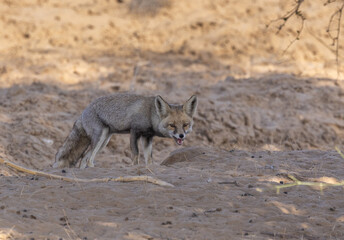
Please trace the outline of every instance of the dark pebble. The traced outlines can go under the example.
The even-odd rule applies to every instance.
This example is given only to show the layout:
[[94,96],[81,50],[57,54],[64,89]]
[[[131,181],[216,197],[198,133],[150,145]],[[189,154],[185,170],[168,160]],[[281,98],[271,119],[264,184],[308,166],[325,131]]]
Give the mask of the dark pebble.
[[62,173],[66,173],[66,169],[65,171],[63,168]]
[[284,184],[284,182],[282,181],[280,181],[280,184]]
[[245,194],[241,194],[241,196],[254,196],[252,194],[248,193],[243,193]]
[[173,223],[170,221],[165,221],[167,222],[163,222],[162,225],[171,225]]

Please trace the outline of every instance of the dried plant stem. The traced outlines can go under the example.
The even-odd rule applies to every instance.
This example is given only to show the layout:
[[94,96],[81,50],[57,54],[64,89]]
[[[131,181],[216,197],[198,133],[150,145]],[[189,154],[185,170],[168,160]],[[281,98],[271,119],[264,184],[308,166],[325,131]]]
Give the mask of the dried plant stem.
[[[289,19],[295,15],[296,16],[302,20],[302,26],[301,31],[303,27],[303,23],[305,19],[305,18],[300,9],[301,6],[304,1],[305,0],[296,0],[295,3],[296,3],[294,7],[290,10],[283,16],[271,21],[270,23],[265,26],[268,27],[273,23],[278,21],[282,21],[282,22],[278,27],[277,34],[281,31],[286,24]],[[300,30],[300,33],[297,35],[299,36],[301,32]]]
[[[329,36],[332,41],[332,46],[335,46],[333,51],[335,55],[336,61],[337,75],[337,79],[339,78],[340,68],[340,61],[339,46],[341,30],[341,25],[342,17],[344,6],[344,1],[334,0],[327,0],[324,5],[325,6],[335,2],[342,2],[340,6],[337,10],[333,12],[329,19],[328,25],[326,29]],[[276,22],[281,22],[277,28],[277,34],[284,28],[289,19],[295,16],[301,21],[301,25],[297,31],[295,38],[291,41],[283,52],[283,56],[289,48],[299,39],[301,34],[304,29],[304,25],[306,18],[304,14],[300,10],[302,4],[306,0],[294,0],[295,4],[292,9],[289,10],[286,14],[271,21],[265,26],[267,27]]]
[[[274,186],[276,189],[278,195],[280,191],[280,189],[296,186],[298,185],[307,186],[319,187],[321,191],[327,187],[333,187],[340,186],[344,186],[344,180],[338,183],[330,183],[316,182],[312,182],[302,181],[298,180],[295,176],[288,174],[287,177],[295,182],[291,183],[281,185],[275,186]],[[339,155],[344,159],[344,155],[338,147],[336,146],[335,148]]]
[[292,183],[275,186],[278,195],[280,191],[280,189],[296,186],[299,185],[304,186],[308,186],[319,187],[321,191],[325,188],[327,187],[344,186],[344,181],[334,184],[330,183],[316,182],[307,182],[298,180],[298,179],[291,175],[288,175],[288,178],[292,179],[294,182]]
[[[329,36],[332,40],[332,45],[336,46],[335,47],[336,62],[337,70],[337,77],[339,77],[339,46],[340,32],[341,26],[340,28],[342,16],[344,5],[344,3],[343,3],[340,8],[331,15],[327,29],[327,32]],[[335,35],[332,35],[331,33],[331,29],[330,29],[336,18],[337,18],[337,20],[336,27],[334,31],[336,32]]]
[[344,155],[338,147],[336,145],[335,149],[340,155],[344,160]]
[[[62,209],[64,214],[64,218],[66,222],[68,228],[71,233],[73,233],[76,237],[74,239],[81,239],[75,232],[71,227],[67,216],[66,213],[65,209]],[[70,239],[73,239],[70,235],[67,230],[66,228],[65,231],[66,233]]]
[[93,182],[107,182],[111,181],[118,182],[125,182],[142,181],[162,186],[166,186],[173,187],[175,186],[171,184],[161,180],[148,176],[123,176],[115,178],[110,177],[108,178],[101,178],[89,179],[75,178],[67,177],[48,173],[36,170],[25,168],[23,167],[6,160],[0,158],[0,163],[6,165],[6,166],[21,172],[33,175],[46,177],[52,179],[57,179],[70,182],[86,182],[84,183]]
[[277,34],[283,29],[287,22],[291,17],[295,16],[301,20],[301,25],[299,29],[298,28],[297,33],[294,39],[291,41],[283,52],[283,56],[286,52],[294,42],[300,39],[300,36],[304,28],[304,23],[306,19],[306,18],[301,11],[300,8],[304,0],[296,0],[295,2],[295,6],[290,10],[283,16],[271,21],[267,26],[268,27],[273,23],[278,21],[282,21],[282,22],[278,27]]

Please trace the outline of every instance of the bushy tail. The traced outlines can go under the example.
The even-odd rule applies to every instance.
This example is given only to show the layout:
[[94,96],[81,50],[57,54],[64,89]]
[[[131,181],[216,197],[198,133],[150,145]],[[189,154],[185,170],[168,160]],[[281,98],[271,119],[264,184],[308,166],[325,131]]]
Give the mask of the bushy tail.
[[56,168],[71,167],[76,165],[80,158],[82,158],[84,154],[91,142],[86,133],[82,125],[81,118],[80,116],[74,124],[72,130],[69,135],[65,140],[63,144],[59,149],[55,157],[55,162],[52,167]]

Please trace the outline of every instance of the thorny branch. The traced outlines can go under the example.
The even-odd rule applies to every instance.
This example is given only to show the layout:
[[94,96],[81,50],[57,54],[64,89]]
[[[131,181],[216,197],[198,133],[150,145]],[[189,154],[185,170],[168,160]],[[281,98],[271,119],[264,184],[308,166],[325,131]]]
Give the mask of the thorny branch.
[[295,6],[290,10],[283,16],[271,21],[267,26],[268,27],[273,23],[279,21],[283,21],[278,27],[277,35],[280,32],[286,24],[289,19],[293,16],[295,15],[296,16],[302,20],[302,22],[306,19],[300,10],[301,4],[305,1],[303,0],[295,0],[296,2]]
[[283,16],[274,20],[273,20],[266,26],[268,27],[273,23],[278,21],[282,21],[282,22],[278,27],[277,34],[284,28],[287,22],[291,17],[295,16],[301,20],[301,25],[299,29],[295,32],[297,33],[295,37],[289,44],[283,52],[283,54],[287,51],[294,42],[300,39],[300,36],[303,30],[304,26],[304,21],[307,19],[301,11],[300,8],[304,0],[295,0],[295,6],[290,10]]
[[[344,6],[344,1],[342,0],[342,4],[331,16],[329,20],[328,26],[326,30],[331,40],[332,40],[332,44],[335,48],[336,61],[337,71],[337,78],[339,75],[339,44],[341,29],[341,23]],[[301,20],[301,27],[295,32],[297,33],[294,39],[291,41],[283,52],[283,55],[290,47],[290,46],[300,39],[300,36],[304,28],[304,23],[306,19],[305,15],[299,10],[304,0],[295,0],[295,6],[290,10],[283,16],[271,21],[266,27],[269,27],[273,23],[281,21],[283,22],[278,26],[277,34],[284,28],[287,22],[291,17],[295,16]],[[341,0],[327,0],[324,4],[324,6],[328,5],[335,2],[339,2]]]
[[[335,46],[336,61],[337,71],[337,78],[339,74],[339,47],[340,31],[340,27],[343,10],[344,7],[344,3],[342,3],[341,7],[338,9],[331,15],[328,26],[326,30],[328,34],[332,41],[332,46]],[[335,0],[328,0],[328,2],[324,4],[326,5],[330,3],[335,2]],[[334,24],[335,25],[335,29],[332,31],[331,28]],[[336,33],[332,34],[332,32],[334,31]],[[337,22],[334,21],[338,20],[337,21]]]

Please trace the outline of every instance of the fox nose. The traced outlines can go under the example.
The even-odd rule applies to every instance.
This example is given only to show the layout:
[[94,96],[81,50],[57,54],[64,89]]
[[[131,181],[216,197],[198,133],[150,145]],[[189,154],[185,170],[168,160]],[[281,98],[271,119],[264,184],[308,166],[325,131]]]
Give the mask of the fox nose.
[[184,134],[179,134],[179,138],[183,139],[184,138]]

